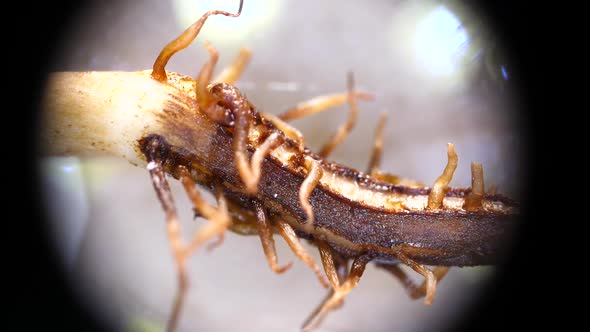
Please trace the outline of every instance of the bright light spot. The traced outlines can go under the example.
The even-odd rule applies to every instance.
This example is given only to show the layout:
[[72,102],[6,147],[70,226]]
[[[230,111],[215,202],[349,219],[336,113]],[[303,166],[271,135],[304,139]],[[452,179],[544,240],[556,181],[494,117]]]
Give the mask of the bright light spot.
[[[215,43],[243,41],[248,38],[252,38],[253,32],[260,31],[270,23],[277,15],[280,1],[270,0],[250,0],[245,1],[241,15],[237,18],[220,15],[210,16],[201,31],[203,39],[208,39]],[[239,0],[203,0],[199,1],[191,0],[174,0],[175,13],[180,24],[183,29],[191,25],[203,15],[207,11],[216,9],[226,11],[232,13],[236,13],[239,7]]]
[[74,172],[75,166],[69,165],[65,165],[63,166],[62,167],[62,171],[66,173],[71,173],[73,170]]
[[449,76],[455,72],[462,57],[465,55],[469,41],[467,33],[458,20],[445,6],[438,6],[435,10],[419,22],[415,36],[414,45],[417,59],[420,65],[434,75],[441,76]]
[[151,161],[147,164],[146,169],[149,171],[151,171],[157,168],[158,166],[156,162],[155,161]]
[[502,73],[502,77],[503,76],[505,80],[509,80],[508,79],[509,76],[507,71],[504,66],[501,66],[500,68]]

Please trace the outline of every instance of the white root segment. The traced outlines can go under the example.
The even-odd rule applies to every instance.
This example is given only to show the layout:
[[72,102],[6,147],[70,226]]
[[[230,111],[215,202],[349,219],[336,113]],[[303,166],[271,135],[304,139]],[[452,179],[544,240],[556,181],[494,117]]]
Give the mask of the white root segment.
[[41,105],[41,113],[40,152],[44,155],[65,155],[94,156],[103,154],[121,157],[136,165],[144,166],[146,162],[142,153],[136,149],[137,141],[147,134],[163,132],[159,118],[163,113],[166,103],[177,103],[180,107],[189,108],[174,96],[182,97],[181,93],[194,96],[194,86],[189,82],[180,82],[175,88],[159,83],[150,77],[150,70],[140,72],[61,72],[51,73],[48,77],[45,93]]

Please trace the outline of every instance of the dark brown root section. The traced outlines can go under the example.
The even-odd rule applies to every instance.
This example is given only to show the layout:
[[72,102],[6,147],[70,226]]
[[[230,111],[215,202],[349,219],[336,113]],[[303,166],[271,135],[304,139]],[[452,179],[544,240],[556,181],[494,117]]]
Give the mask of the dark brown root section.
[[[503,245],[508,237],[518,215],[513,212],[493,213],[482,211],[467,212],[435,211],[392,213],[351,201],[318,184],[309,196],[309,205],[313,206],[314,222],[312,232],[301,232],[309,216],[302,207],[299,194],[304,179],[299,173],[278,164],[268,157],[262,163],[264,178],[260,183],[258,196],[269,209],[271,219],[277,218],[287,221],[297,230],[300,237],[313,238],[314,232],[321,231],[327,242],[338,245],[332,246],[347,258],[366,252],[372,253],[384,259],[395,258],[391,248],[398,245],[405,245],[404,254],[420,264],[439,266],[465,266],[495,264],[500,259]],[[161,152],[167,172],[176,175],[178,166],[183,165],[199,174],[199,182],[209,186],[215,181],[224,182],[223,191],[232,204],[246,210],[252,210],[248,196],[232,188],[242,183],[235,165],[229,162],[234,159],[231,133],[216,132],[210,144],[207,137],[175,136],[180,133],[193,131],[182,130],[171,123],[170,131],[176,138],[184,141],[182,149],[166,143]],[[140,147],[144,147],[154,140],[165,142],[161,136],[151,135],[139,141]],[[192,114],[192,120],[182,122],[203,127],[203,119]],[[208,131],[195,131],[202,134]],[[409,192],[415,189],[405,188]]]

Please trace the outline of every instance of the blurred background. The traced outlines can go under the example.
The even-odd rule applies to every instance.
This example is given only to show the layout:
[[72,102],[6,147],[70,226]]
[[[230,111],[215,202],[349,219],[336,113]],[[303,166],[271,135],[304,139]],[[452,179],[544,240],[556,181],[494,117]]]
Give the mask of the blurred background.
[[[517,199],[523,167],[519,162],[523,143],[517,120],[516,93],[507,88],[511,79],[511,64],[484,15],[458,1],[372,1],[246,0],[241,18],[211,17],[193,45],[174,56],[166,69],[195,77],[208,56],[202,44],[208,39],[220,52],[218,70],[231,62],[241,46],[252,49],[253,59],[237,85],[261,111],[277,114],[314,96],[346,91],[346,73],[353,70],[358,89],[376,93],[375,102],[361,102],[359,119],[354,130],[329,159],[362,170],[366,168],[379,113],[388,112],[382,170],[431,184],[446,165],[446,142],[454,142],[460,161],[451,186],[464,187],[470,186],[470,161],[483,162],[486,185]],[[176,278],[165,230],[164,216],[145,169],[135,167],[123,160],[100,156],[82,159],[73,156],[42,158],[42,177],[48,211],[54,217],[51,229],[56,249],[63,258],[65,271],[81,298],[119,331],[159,331],[165,326],[176,287]],[[199,251],[190,261],[191,285],[179,325],[181,331],[298,331],[303,320],[323,298],[325,292],[311,271],[297,260],[289,272],[278,276],[268,268],[258,237],[245,237],[229,233],[223,245],[211,252]],[[209,9],[238,10],[238,0],[131,0],[90,3],[59,42],[53,71],[123,70],[132,71],[150,69],[160,49]],[[369,266],[357,288],[347,298],[344,306],[327,317],[320,331],[419,331],[442,330],[452,325],[478,298],[481,288],[494,274],[494,267],[454,268],[438,287],[437,298],[430,308],[409,299],[400,283],[384,271]],[[304,133],[309,147],[316,151],[346,118],[347,110],[345,106],[292,123]],[[204,220],[192,220],[191,207],[178,182],[171,183],[186,235],[199,229]],[[275,237],[281,264],[296,259],[280,237]],[[318,263],[317,249],[308,246]],[[422,280],[408,268],[408,273],[418,281]]]

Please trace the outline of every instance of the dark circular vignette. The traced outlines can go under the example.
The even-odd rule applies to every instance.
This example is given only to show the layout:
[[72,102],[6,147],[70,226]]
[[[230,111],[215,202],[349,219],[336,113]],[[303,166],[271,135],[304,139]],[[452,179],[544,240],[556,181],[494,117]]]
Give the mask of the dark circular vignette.
[[[10,240],[11,244],[16,243],[15,249],[24,257],[18,257],[19,269],[18,286],[16,300],[18,305],[16,315],[8,318],[14,320],[19,330],[37,330],[53,328],[63,331],[107,331],[112,329],[94,315],[86,303],[81,302],[71,285],[71,280],[65,275],[63,263],[50,240],[49,231],[48,215],[42,199],[39,163],[38,135],[40,126],[39,111],[49,67],[55,62],[55,50],[58,46],[65,31],[71,28],[71,24],[75,17],[86,5],[86,1],[64,0],[57,2],[52,1],[36,3],[15,12],[30,13],[33,9],[38,15],[31,20],[32,26],[28,32],[17,32],[28,36],[21,39],[27,42],[22,48],[26,63],[19,67],[19,73],[26,82],[18,82],[27,87],[23,93],[25,102],[24,123],[22,135],[26,135],[26,172],[25,185],[18,184],[25,192],[19,197],[24,197],[26,201],[20,206],[25,217],[20,226],[20,233]],[[26,68],[24,76],[20,68]]]
[[[17,268],[25,278],[18,283],[23,289],[18,291],[17,306],[25,312],[19,312],[20,327],[38,326],[43,327],[56,327],[62,330],[105,331],[109,329],[94,317],[86,307],[75,295],[63,273],[62,266],[48,237],[39,188],[37,137],[38,127],[38,105],[46,77],[46,69],[54,60],[53,48],[59,43],[61,33],[68,28],[70,22],[88,1],[61,1],[58,9],[54,3],[42,3],[35,5],[38,12],[46,13],[35,21],[37,33],[34,44],[25,50],[34,60],[28,63],[26,77],[35,79],[27,81],[26,107],[30,110],[25,116],[25,133],[27,140],[27,173],[29,181],[22,196],[26,198],[23,210],[25,214],[22,234],[33,234],[19,239],[17,248],[28,248],[24,252],[26,256],[18,260]],[[509,251],[509,259],[499,267],[495,278],[483,293],[481,302],[465,311],[464,320],[457,322],[456,331],[470,330],[497,331],[508,326],[516,328],[525,326],[523,312],[517,307],[528,303],[535,289],[528,284],[527,277],[536,272],[526,263],[532,250],[531,237],[535,232],[531,228],[533,216],[531,208],[535,192],[532,185],[536,174],[531,166],[535,157],[533,146],[534,129],[533,112],[529,107],[532,95],[527,78],[533,65],[527,46],[527,22],[523,20],[529,8],[524,5],[503,0],[487,2],[463,2],[479,13],[484,13],[502,44],[510,63],[512,76],[505,91],[514,91],[516,108],[521,110],[515,118],[521,131],[525,149],[522,159],[523,170],[519,173],[525,176],[520,196],[524,221]]]
[[534,310],[523,310],[523,306],[534,308],[539,305],[533,303],[538,289],[535,280],[535,254],[533,237],[539,233],[533,226],[540,226],[540,221],[534,211],[534,205],[539,191],[534,189],[538,176],[539,169],[534,167],[538,152],[535,146],[535,131],[537,124],[533,108],[540,106],[533,102],[534,97],[532,75],[536,63],[534,51],[528,48],[536,37],[531,34],[532,16],[536,9],[530,4],[501,0],[497,1],[479,1],[471,2],[462,2],[481,15],[502,45],[512,75],[504,91],[512,93],[515,107],[519,112],[513,115],[516,126],[521,131],[520,136],[523,141],[520,159],[522,182],[519,195],[522,213],[521,224],[514,230],[513,239],[506,248],[506,260],[497,266],[497,272],[492,281],[483,289],[480,302],[464,312],[464,319],[456,324],[456,331],[497,331],[507,329],[516,330],[527,327],[536,320],[533,315]]

